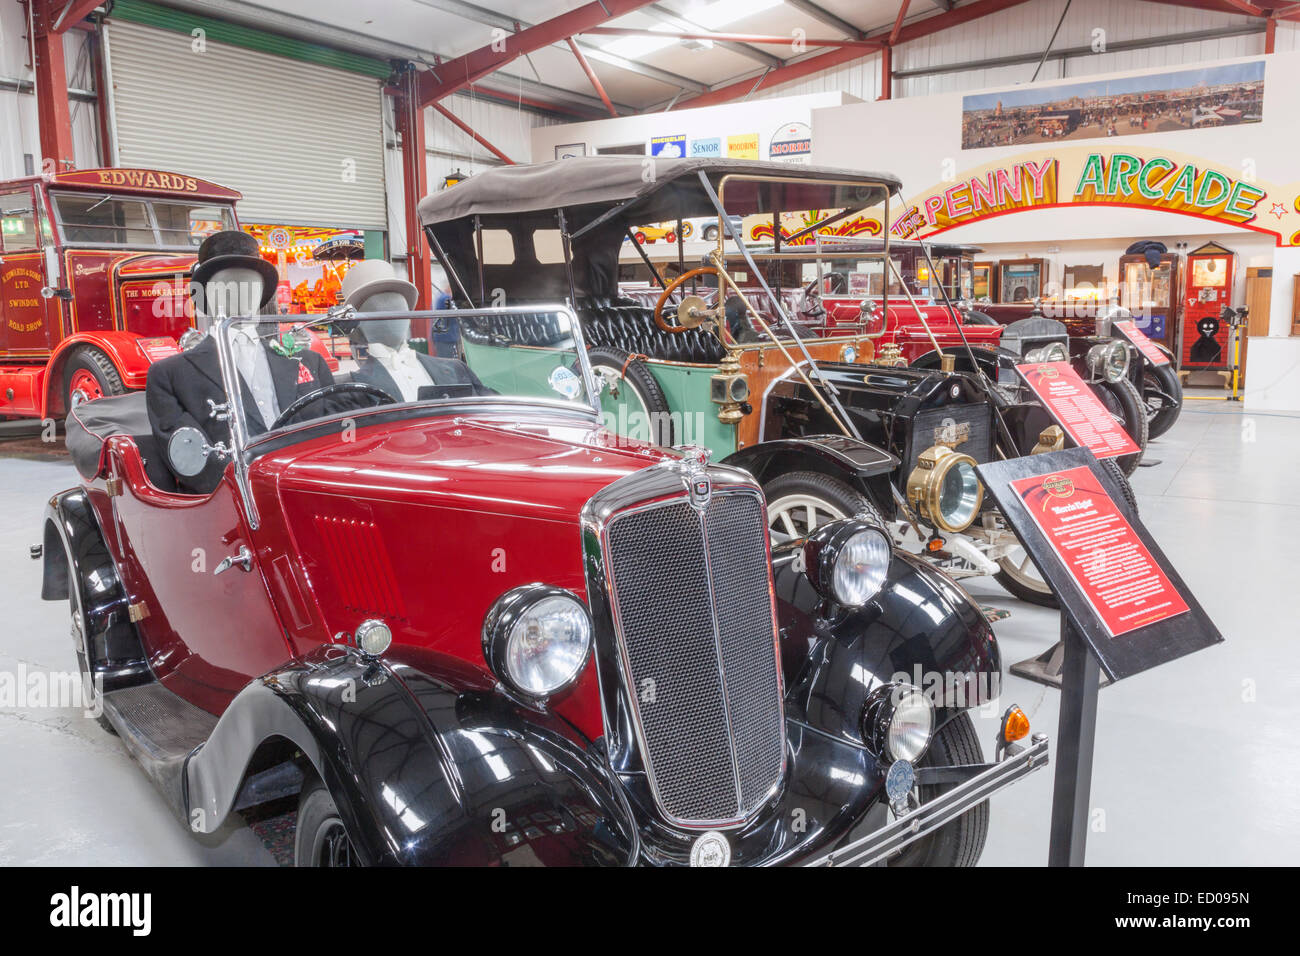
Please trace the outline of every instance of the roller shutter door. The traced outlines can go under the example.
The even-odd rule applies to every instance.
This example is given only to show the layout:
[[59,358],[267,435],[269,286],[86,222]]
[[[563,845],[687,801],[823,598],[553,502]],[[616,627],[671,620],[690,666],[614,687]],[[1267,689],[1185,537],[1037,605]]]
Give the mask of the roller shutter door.
[[208,40],[204,53],[193,52],[190,34],[118,20],[108,25],[119,165],[182,172],[237,189],[245,195],[237,210],[243,222],[387,230],[380,81],[371,77]]

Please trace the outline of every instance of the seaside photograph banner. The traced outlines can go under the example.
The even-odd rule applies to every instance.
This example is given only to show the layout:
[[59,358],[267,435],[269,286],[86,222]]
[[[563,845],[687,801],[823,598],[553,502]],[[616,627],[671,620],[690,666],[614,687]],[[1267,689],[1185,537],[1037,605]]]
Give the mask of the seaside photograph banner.
[[1263,59],[1250,62],[1102,80],[1087,80],[1048,86],[1020,87],[962,97],[962,148],[966,150],[1201,129],[1262,122],[1265,66]]

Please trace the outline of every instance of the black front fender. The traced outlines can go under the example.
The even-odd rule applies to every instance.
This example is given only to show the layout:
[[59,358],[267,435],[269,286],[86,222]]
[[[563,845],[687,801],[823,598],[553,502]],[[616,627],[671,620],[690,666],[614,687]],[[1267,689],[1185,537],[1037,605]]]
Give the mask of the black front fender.
[[234,805],[251,758],[267,740],[288,740],[314,768],[330,792],[361,861],[366,864],[473,865],[619,865],[627,860],[630,829],[623,809],[585,740],[563,720],[509,700],[474,670],[445,657],[411,647],[394,647],[382,662],[367,662],[342,647],[326,647],[250,684],[234,699],[205,744],[188,759],[186,800],[191,826],[211,833]]
[[993,632],[979,607],[947,576],[911,555],[895,551],[883,590],[859,610],[829,608],[797,565],[794,548],[774,553],[786,689],[787,715],[837,739],[862,746],[862,714],[868,696],[880,685],[903,680],[929,693],[936,706],[936,728],[963,711],[998,697],[1002,660]]

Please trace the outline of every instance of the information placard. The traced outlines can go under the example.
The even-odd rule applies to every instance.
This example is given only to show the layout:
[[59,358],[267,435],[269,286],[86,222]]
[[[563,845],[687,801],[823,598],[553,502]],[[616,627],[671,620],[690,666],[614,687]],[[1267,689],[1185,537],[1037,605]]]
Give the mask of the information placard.
[[1067,361],[1018,365],[1016,369],[1053,418],[1077,445],[1087,448],[1098,458],[1108,458],[1138,453],[1142,450],[1125,431],[1106,407]]
[[977,465],[978,473],[1009,524],[1059,600],[1066,619],[1087,644],[1106,676],[1114,682],[1224,640],[1124,497],[1118,482],[1085,447]]
[[1118,330],[1135,346],[1152,365],[1159,366],[1170,364],[1170,358],[1148,338],[1136,325],[1132,320],[1116,320],[1111,323],[1112,327]]
[[1027,511],[1112,638],[1190,610],[1098,479],[1088,467],[1084,466],[1010,482],[1012,489],[1018,494]]

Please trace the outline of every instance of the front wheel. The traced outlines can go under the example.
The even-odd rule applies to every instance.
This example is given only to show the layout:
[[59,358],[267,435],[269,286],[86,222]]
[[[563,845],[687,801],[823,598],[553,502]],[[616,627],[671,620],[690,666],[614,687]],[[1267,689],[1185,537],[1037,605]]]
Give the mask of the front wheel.
[[1167,432],[1178,419],[1183,399],[1183,392],[1180,379],[1170,364],[1160,366],[1148,365],[1143,367],[1142,394],[1148,417],[1148,438],[1153,439]]
[[91,346],[82,346],[69,356],[63,372],[65,411],[70,412],[78,405],[104,397],[124,394],[127,390],[116,367],[105,353]]
[[855,516],[862,516],[884,528],[885,524],[874,504],[865,496],[841,480],[815,472],[791,472],[772,479],[763,487],[768,504],[768,517],[772,543],[778,544],[805,537],[823,523]]
[[[989,824],[989,804],[986,800],[942,827],[906,846],[898,855],[887,860],[887,866],[903,867],[908,866],[972,867],[978,862],[986,842]],[[984,763],[983,752],[973,723],[967,713],[961,713],[943,726],[935,735],[927,751],[916,764],[918,768],[970,765]],[[914,796],[921,807],[952,788],[957,784],[925,784],[917,787]]]
[[1091,387],[1097,396],[1117,420],[1141,451],[1119,457],[1118,462],[1125,475],[1131,475],[1139,465],[1148,442],[1148,427],[1147,410],[1141,394],[1129,379],[1123,378],[1115,382],[1096,382]]
[[295,837],[295,867],[351,867],[360,865],[333,798],[318,777],[313,777],[300,794]]

